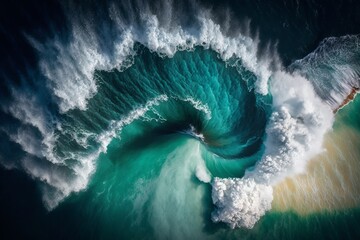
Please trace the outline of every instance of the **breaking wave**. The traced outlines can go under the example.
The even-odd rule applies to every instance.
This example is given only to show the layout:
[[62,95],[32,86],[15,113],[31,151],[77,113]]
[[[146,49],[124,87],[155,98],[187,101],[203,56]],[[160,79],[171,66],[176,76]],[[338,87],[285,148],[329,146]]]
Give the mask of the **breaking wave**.
[[[303,59],[296,61],[288,68],[284,67],[274,50],[260,51],[258,38],[239,32],[230,32],[225,23],[218,23],[212,12],[192,5],[191,22],[183,22],[171,4],[164,6],[169,10],[165,17],[161,9],[153,9],[147,4],[131,7],[112,4],[104,14],[107,18],[97,25],[87,20],[96,18],[90,14],[86,18],[77,17],[72,6],[64,6],[71,28],[67,42],[59,34],[43,42],[27,35],[28,40],[38,52],[40,75],[29,74],[25,82],[36,82],[38,77],[45,81],[42,87],[11,87],[11,101],[1,105],[2,110],[10,120],[2,125],[1,130],[24,153],[16,158],[1,157],[0,161],[8,168],[17,168],[23,170],[42,185],[44,206],[51,210],[72,193],[85,190],[98,165],[99,156],[106,153],[109,146],[114,139],[121,139],[123,128],[149,122],[156,133],[185,133],[202,143],[201,151],[196,152],[205,162],[199,161],[194,174],[204,184],[211,183],[214,208],[211,217],[214,222],[224,222],[232,228],[241,227],[251,228],[271,208],[272,196],[272,186],[287,177],[304,171],[308,160],[323,150],[322,146],[324,134],[331,129],[333,121],[333,110],[340,106],[353,87],[359,88],[359,36],[349,36],[325,39],[315,51]],[[237,161],[251,157],[256,160],[247,166],[235,177],[218,176],[209,166],[212,162],[202,152],[210,151],[224,162],[233,159]],[[141,9],[134,12],[128,9]]]

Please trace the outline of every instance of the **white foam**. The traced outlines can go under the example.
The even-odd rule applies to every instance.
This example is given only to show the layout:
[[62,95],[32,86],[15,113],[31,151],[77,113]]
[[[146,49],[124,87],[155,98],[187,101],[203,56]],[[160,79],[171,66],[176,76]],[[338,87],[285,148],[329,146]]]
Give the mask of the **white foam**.
[[221,221],[229,224],[232,228],[237,227],[241,227],[252,228],[256,222],[271,208],[272,196],[272,185],[290,175],[304,171],[307,162],[313,155],[322,151],[323,135],[332,127],[333,117],[332,112],[329,106],[322,102],[315,93],[310,83],[305,79],[299,76],[294,76],[284,72],[275,72],[270,83],[270,90],[273,97],[273,107],[274,109],[266,129],[267,137],[265,143],[266,149],[263,157],[257,163],[252,171],[248,171],[242,179],[222,179],[216,178],[213,183],[213,192],[212,190],[213,201],[216,206],[213,216],[213,221]]
[[111,140],[117,136],[119,136],[119,132],[121,131],[124,126],[128,125],[141,117],[154,106],[158,105],[162,102],[164,102],[168,100],[168,96],[166,95],[161,95],[149,101],[143,106],[136,109],[132,111],[126,116],[119,121],[113,121],[108,131],[106,131],[100,135],[98,136],[97,140],[101,145],[101,150],[102,152],[106,152],[107,147]]
[[196,171],[196,177],[202,182],[206,183],[210,183],[211,179],[211,177],[207,171],[206,167],[202,165],[198,165],[200,166],[197,166]]
[[200,156],[198,159],[197,164],[195,170],[195,174],[198,179],[202,182],[206,183],[210,183],[212,178],[211,175],[207,169],[204,161],[202,157],[201,157],[200,148],[200,144],[198,144],[197,149],[197,156]]
[[273,98],[273,112],[266,130],[267,134],[266,144],[265,156],[256,166],[254,173],[248,173],[248,175],[256,175],[256,178],[262,178],[261,182],[265,182],[269,184],[274,184],[278,178],[294,173],[298,173],[304,171],[307,160],[323,150],[322,145],[324,134],[331,128],[333,121],[333,115],[329,106],[320,100],[320,99],[315,93],[311,84],[304,78],[283,72],[275,72],[270,87]]
[[191,97],[187,97],[187,98],[181,100],[188,102],[190,102],[193,107],[198,110],[204,113],[207,119],[210,120],[212,116],[211,111],[207,104],[202,103],[202,102]]
[[271,203],[273,198],[272,193],[272,187],[264,184],[257,184],[253,178],[242,179],[236,178],[228,178],[224,179],[218,178],[214,178],[213,182],[212,199],[217,208],[212,213],[212,220],[215,222],[223,222],[229,225],[231,228],[240,227],[252,228],[255,224],[265,212],[271,209]]

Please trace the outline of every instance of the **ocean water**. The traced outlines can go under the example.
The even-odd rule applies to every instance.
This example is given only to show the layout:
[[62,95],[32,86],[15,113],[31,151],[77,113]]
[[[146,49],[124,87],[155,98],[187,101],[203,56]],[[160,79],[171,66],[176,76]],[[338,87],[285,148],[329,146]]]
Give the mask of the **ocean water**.
[[348,2],[274,2],[270,4],[256,1],[230,2],[115,1],[103,2],[52,2],[46,3],[26,3],[7,5],[1,17],[1,34],[0,137],[0,193],[1,239],[262,239],[356,239],[360,237],[358,226],[360,219],[360,189],[357,185],[360,179],[360,133],[359,98],[338,110],[352,90],[360,87],[360,69],[359,4]]

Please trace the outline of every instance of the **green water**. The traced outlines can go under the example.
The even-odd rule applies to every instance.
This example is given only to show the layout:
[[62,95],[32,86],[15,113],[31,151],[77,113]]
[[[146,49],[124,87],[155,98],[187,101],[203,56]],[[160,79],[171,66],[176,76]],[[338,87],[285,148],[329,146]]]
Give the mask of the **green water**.
[[[150,107],[143,116],[118,130],[117,137],[111,141],[106,153],[100,155],[94,175],[86,192],[78,196],[85,213],[92,213],[87,219],[92,219],[104,233],[112,233],[129,238],[186,239],[190,238],[201,239],[209,237],[208,232],[225,226],[211,222],[211,213],[213,209],[211,197],[211,184],[200,181],[205,177],[209,181],[211,176],[230,177],[241,177],[246,169],[254,164],[262,154],[264,132],[270,101],[268,97],[258,96],[252,91],[251,80],[254,76],[246,72],[241,76],[235,67],[226,66],[213,52],[197,49],[193,52],[178,52],[173,59],[163,59],[145,50],[136,58],[132,67],[123,72],[98,72],[99,91],[90,102],[86,112],[74,111],[69,114],[69,126],[76,126],[94,131],[107,128],[101,124],[111,119],[121,119],[133,110],[145,105],[150,100],[164,93],[169,98]],[[203,142],[188,133],[191,126],[205,137]],[[93,121],[87,121],[90,115]]]
[[[81,220],[75,232],[83,237],[87,236],[107,238],[136,239],[303,239],[354,239],[360,236],[360,231],[357,226],[360,222],[360,208],[337,211],[314,213],[307,216],[300,216],[293,212],[278,213],[270,210],[251,230],[241,229],[232,230],[224,225],[211,223],[210,214],[213,208],[211,201],[211,188],[209,184],[199,181],[196,175],[196,168],[202,165],[206,158],[206,164],[215,164],[208,152],[200,142],[185,135],[171,134],[150,142],[141,148],[123,149],[126,144],[126,140],[113,140],[106,154],[102,154],[99,159],[97,170],[88,188],[85,192],[71,198],[55,212],[66,211],[67,208],[72,209]],[[339,112],[336,119],[335,126],[351,122],[356,123],[359,116],[355,110],[360,105],[359,97],[353,102]],[[124,129],[121,135],[122,139],[130,138],[137,128],[136,124]],[[222,170],[226,171],[226,163]]]
[[[101,123],[100,119],[116,119],[130,107],[140,105],[164,92],[176,97],[152,107],[143,117],[122,128],[111,142],[106,153],[101,154],[97,162],[96,170],[86,191],[72,196],[51,214],[70,211],[72,225],[68,227],[74,235],[84,238],[156,239],[354,239],[360,232],[356,227],[360,220],[360,209],[350,209],[345,211],[323,212],[301,217],[294,212],[278,213],[270,211],[251,230],[241,229],[232,230],[223,224],[214,224],[211,220],[212,203],[210,183],[201,182],[197,175],[199,171],[208,176],[233,177],[241,177],[246,169],[254,164],[261,154],[263,146],[255,142],[264,137],[264,130],[261,126],[266,123],[266,98],[256,100],[256,96],[240,78],[235,68],[227,67],[212,52],[196,50],[194,53],[180,52],[172,59],[162,59],[148,52],[142,53],[141,60],[135,62],[133,66],[124,72],[99,72],[97,76],[100,81],[99,93],[91,100],[86,114],[96,114],[97,118],[86,127],[100,130]],[[358,123],[360,118],[356,110],[360,106],[360,101],[357,97],[354,102],[338,112],[334,129],[344,124],[360,129]],[[206,103],[211,112],[211,118],[181,98],[185,99],[187,95]],[[191,125],[204,135],[206,144],[184,132]],[[242,139],[249,139],[249,134],[253,134],[254,141],[237,144]],[[81,112],[72,113],[78,119]],[[232,93],[224,96],[225,91]],[[189,83],[192,87],[184,88]],[[164,64],[157,65],[158,60]]]
[[336,117],[337,121],[335,122],[334,127],[335,129],[341,127],[341,125],[345,125],[350,127],[354,129],[355,130],[360,131],[360,114],[358,110],[359,110],[360,106],[360,100],[359,96],[356,96],[355,99],[343,108],[339,110]]

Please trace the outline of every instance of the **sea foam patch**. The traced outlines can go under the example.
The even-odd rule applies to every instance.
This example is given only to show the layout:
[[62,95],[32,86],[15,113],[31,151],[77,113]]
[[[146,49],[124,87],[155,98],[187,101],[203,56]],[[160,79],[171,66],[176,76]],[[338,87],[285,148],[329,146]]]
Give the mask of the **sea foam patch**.
[[273,111],[266,129],[267,134],[267,138],[265,142],[266,149],[263,157],[256,164],[253,170],[247,172],[242,179],[226,179],[214,178],[212,195],[216,209],[213,213],[213,220],[228,223],[232,228],[237,227],[241,227],[252,228],[257,221],[271,208],[272,196],[272,186],[286,177],[304,171],[307,161],[314,155],[319,153],[323,150],[322,145],[324,134],[332,127],[333,117],[330,107],[321,101],[314,91],[310,83],[304,78],[281,72],[276,72],[272,77],[270,84],[270,88],[273,98]]

